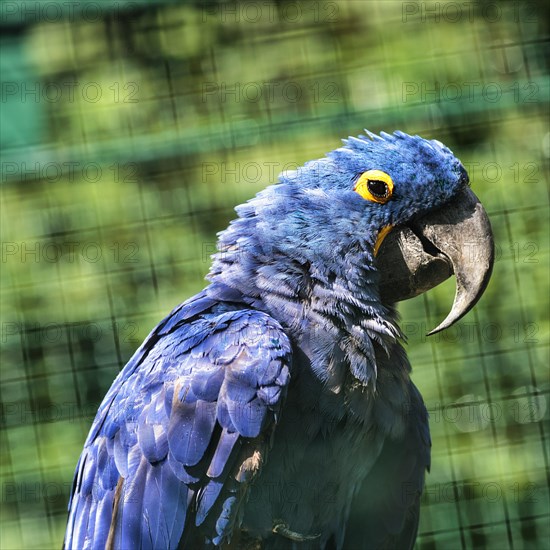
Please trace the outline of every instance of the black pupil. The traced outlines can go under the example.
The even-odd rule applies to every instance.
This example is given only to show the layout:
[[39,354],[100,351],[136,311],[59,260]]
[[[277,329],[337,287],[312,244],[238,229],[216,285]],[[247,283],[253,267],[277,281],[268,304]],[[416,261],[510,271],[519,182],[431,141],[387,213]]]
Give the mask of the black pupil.
[[369,180],[368,184],[368,188],[371,193],[377,197],[383,198],[387,197],[388,193],[388,188],[386,183],[382,181],[378,180]]

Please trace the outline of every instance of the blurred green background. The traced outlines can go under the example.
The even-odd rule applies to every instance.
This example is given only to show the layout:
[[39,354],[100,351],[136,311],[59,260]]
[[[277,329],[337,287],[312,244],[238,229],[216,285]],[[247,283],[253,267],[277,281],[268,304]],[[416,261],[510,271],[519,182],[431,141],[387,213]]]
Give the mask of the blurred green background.
[[[548,2],[489,2],[315,1],[291,2],[260,0],[237,3],[109,2],[2,2],[1,7],[1,326],[1,549],[59,548],[63,539],[67,500],[77,459],[98,405],[115,376],[148,332],[171,308],[203,287],[218,232],[235,216],[232,208],[275,180],[278,173],[338,147],[340,138],[369,131],[403,131],[441,140],[462,159],[493,223],[498,256],[490,286],[476,309],[448,332],[427,339],[424,334],[447,314],[455,287],[451,280],[424,296],[400,305],[415,380],[430,410],[433,439],[432,471],[427,480],[417,548],[540,549],[549,545],[548,440],[549,379],[548,374],[548,168],[550,141],[548,122]],[[360,547],[361,541],[348,541],[348,548]],[[360,505],[353,520],[361,521]]]

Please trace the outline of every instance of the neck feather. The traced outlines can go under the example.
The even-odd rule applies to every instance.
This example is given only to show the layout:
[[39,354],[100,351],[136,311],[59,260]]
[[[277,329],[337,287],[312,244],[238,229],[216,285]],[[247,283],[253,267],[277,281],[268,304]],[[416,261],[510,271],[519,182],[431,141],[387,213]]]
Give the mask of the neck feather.
[[[328,383],[341,384],[349,372],[362,386],[376,380],[377,372],[376,356],[382,353],[389,355],[401,337],[395,309],[380,302],[378,290],[379,273],[375,270],[371,247],[357,239],[343,243],[329,230],[319,227],[315,238],[305,224],[300,232],[295,220],[270,220],[267,215],[258,216],[252,200],[238,210],[240,217],[231,223],[228,229],[220,234],[217,253],[208,278],[211,282],[209,293],[231,301],[238,301],[265,312],[280,322],[296,345],[308,356],[316,376]],[[313,238],[324,245],[316,247]]]

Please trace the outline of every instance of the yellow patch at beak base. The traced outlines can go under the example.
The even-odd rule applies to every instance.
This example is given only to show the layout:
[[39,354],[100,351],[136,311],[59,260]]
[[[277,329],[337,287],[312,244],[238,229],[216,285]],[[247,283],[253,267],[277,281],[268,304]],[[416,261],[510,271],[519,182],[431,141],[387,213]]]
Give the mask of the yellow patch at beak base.
[[389,233],[392,230],[393,226],[392,225],[388,225],[384,227],[379,231],[379,232],[373,249],[375,258],[377,256],[379,248],[385,238]]

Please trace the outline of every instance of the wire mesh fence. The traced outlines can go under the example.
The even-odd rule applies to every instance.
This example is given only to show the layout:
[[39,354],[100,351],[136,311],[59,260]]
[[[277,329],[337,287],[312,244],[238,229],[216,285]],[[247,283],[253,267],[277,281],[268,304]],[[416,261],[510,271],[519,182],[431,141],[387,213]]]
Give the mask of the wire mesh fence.
[[[153,326],[174,306],[202,288],[218,232],[234,217],[233,208],[276,180],[278,174],[337,147],[341,138],[369,131],[400,130],[445,142],[461,159],[492,222],[497,245],[494,276],[479,306],[452,329],[429,338],[424,335],[444,317],[453,298],[453,282],[445,283],[426,295],[399,305],[415,382],[429,407],[433,446],[432,466],[423,500],[417,548],[542,548],[550,542],[548,477],[548,160],[550,155],[547,6],[540,2],[299,1],[263,2],[3,2],[1,8],[1,273],[2,510],[1,549],[60,547],[74,468],[97,407],[118,372]],[[361,547],[363,540],[348,540],[348,548]],[[361,522],[361,507],[356,508],[351,520]]]

